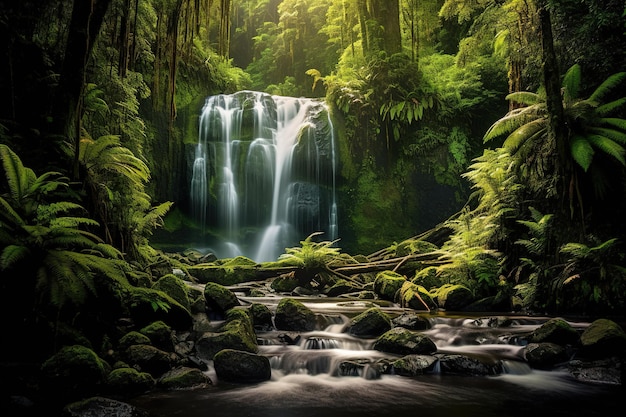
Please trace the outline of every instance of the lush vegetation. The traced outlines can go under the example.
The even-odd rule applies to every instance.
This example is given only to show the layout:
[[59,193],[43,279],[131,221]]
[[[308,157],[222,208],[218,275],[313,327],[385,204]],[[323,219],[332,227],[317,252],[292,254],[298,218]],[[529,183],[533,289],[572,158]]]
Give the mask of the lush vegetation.
[[[2,292],[19,301],[17,312],[5,305],[1,316],[15,315],[15,332],[26,323],[77,323],[77,311],[116,308],[135,287],[149,287],[160,277],[158,265],[176,266],[153,246],[151,238],[170,212],[182,224],[186,210],[185,145],[196,141],[198,110],[206,95],[250,89],[285,95],[324,97],[332,108],[340,142],[342,246],[348,253],[368,254],[382,247],[412,249],[403,240],[433,227],[440,233],[424,234],[442,251],[445,262],[434,273],[479,295],[507,294],[520,299],[520,307],[533,311],[598,314],[621,313],[626,305],[625,235],[626,155],[626,17],[623,2],[615,0],[552,1],[374,0],[138,0],[27,0],[0,5],[0,148],[3,170],[0,185],[0,263]],[[321,263],[337,254],[329,242],[316,243],[307,237],[302,248],[290,248],[283,259],[322,269]],[[154,309],[170,309],[169,300],[156,292],[145,293]]]

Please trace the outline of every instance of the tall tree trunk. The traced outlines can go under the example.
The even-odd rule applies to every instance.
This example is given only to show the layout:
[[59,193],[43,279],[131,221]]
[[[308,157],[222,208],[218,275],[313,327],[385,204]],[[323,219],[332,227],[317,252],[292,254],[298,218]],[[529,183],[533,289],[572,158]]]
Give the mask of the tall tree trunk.
[[75,145],[75,155],[73,167],[73,175],[76,180],[79,176],[79,162],[78,158],[80,135],[80,121],[82,110],[81,98],[85,82],[87,64],[96,40],[101,28],[103,19],[112,0],[74,0],[72,14],[68,32],[64,57],[53,114],[55,129],[58,133],[74,141]]

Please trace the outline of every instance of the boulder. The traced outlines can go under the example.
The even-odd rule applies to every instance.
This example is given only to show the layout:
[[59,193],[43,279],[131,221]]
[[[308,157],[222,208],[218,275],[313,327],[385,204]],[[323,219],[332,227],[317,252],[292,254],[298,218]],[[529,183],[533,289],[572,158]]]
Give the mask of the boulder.
[[424,374],[433,370],[437,361],[436,357],[429,355],[421,355],[414,354],[410,355],[407,355],[397,360],[392,363],[393,371],[395,374],[405,376],[415,376]]
[[408,312],[400,315],[392,319],[392,323],[393,327],[403,327],[410,330],[426,330],[432,328],[430,321],[426,318],[419,315],[419,314]]
[[359,314],[353,318],[350,323],[349,332],[350,334],[361,337],[376,337],[391,329],[391,322],[387,314],[377,307],[372,307]]
[[113,416],[118,417],[149,417],[150,413],[127,403],[112,399],[101,397],[91,397],[68,405],[64,408],[63,413],[64,417],[109,417]]
[[390,301],[395,301],[397,292],[398,292],[406,280],[404,276],[393,271],[382,271],[377,274],[374,283],[374,291],[383,299]]
[[436,302],[439,307],[448,311],[461,311],[473,301],[474,301],[474,296],[470,289],[460,284],[445,284],[436,290],[435,293]]
[[174,352],[174,341],[171,327],[162,321],[156,321],[142,328],[139,332],[148,337],[152,345],[167,352]]
[[568,356],[564,347],[554,343],[529,343],[524,350],[524,356],[530,367],[537,369],[544,369],[544,370],[553,368],[555,365],[566,362],[568,360]]
[[405,280],[399,291],[399,302],[402,307],[410,308],[414,310],[423,311],[430,311],[438,308],[425,288]]
[[255,382],[268,381],[271,377],[271,366],[268,358],[263,356],[243,351],[229,349],[225,349],[218,352],[214,358],[214,365],[217,377],[222,380],[234,382],[252,383]]
[[295,299],[289,298],[284,298],[278,303],[274,319],[276,328],[280,330],[286,330],[299,332],[302,331],[311,331],[315,329],[316,325],[316,314],[301,302]]
[[431,339],[424,335],[401,327],[397,327],[388,331],[379,337],[374,344],[373,349],[380,351],[402,355],[417,354],[432,354],[436,352],[437,348],[435,344]]
[[178,367],[167,372],[160,377],[158,381],[158,387],[168,390],[177,390],[190,389],[205,388],[213,384],[212,383],[211,379],[199,369],[187,367]]
[[147,345],[132,345],[125,350],[124,358],[129,365],[138,367],[141,371],[149,373],[154,377],[158,377],[170,369],[172,364],[172,358],[170,354],[153,346]]
[[217,332],[206,332],[201,335],[196,342],[195,347],[198,357],[205,360],[212,360],[217,352],[226,349],[231,349],[255,353],[257,352],[258,348],[256,341],[256,336],[249,316],[245,311],[238,309],[233,309],[228,312],[226,322],[219,328]]
[[172,273],[164,275],[153,284],[152,288],[158,290],[165,292],[167,294],[188,310],[190,310],[190,302],[187,289],[188,287],[180,277]]
[[530,343],[554,343],[563,346],[576,344],[579,339],[579,334],[568,322],[561,318],[552,318],[534,330],[528,338]]
[[127,398],[147,392],[154,388],[156,381],[148,372],[141,372],[133,368],[128,367],[116,368],[107,376],[106,381],[107,391],[117,396],[118,397]]
[[130,331],[121,338],[118,343],[118,349],[121,351],[125,351],[129,346],[136,345],[151,345],[151,341],[149,337],[137,331]]
[[208,311],[213,313],[218,316],[223,316],[227,310],[239,305],[239,301],[234,293],[224,286],[213,282],[210,282],[205,285],[204,295]]
[[247,311],[251,319],[254,329],[262,331],[267,331],[273,329],[274,325],[272,319],[272,314],[270,310],[266,305],[259,303],[254,303],[250,305]]
[[439,357],[440,372],[443,374],[451,374],[475,376],[480,376],[497,375],[502,373],[502,365],[500,361],[494,361],[458,354],[447,354]]
[[607,319],[597,319],[588,326],[583,332],[580,337],[580,355],[584,357],[593,358],[604,358],[612,356],[619,356],[626,355],[626,334],[622,328],[614,321]]

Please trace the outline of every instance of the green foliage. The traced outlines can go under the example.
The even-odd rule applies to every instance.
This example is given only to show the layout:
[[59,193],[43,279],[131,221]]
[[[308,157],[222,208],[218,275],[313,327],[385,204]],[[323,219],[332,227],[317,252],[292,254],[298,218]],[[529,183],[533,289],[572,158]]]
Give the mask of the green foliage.
[[279,257],[277,264],[301,267],[311,271],[321,270],[325,270],[333,261],[340,260],[340,248],[332,246],[338,241],[328,241],[316,242],[312,240],[316,237],[324,233],[322,232],[316,232],[309,235],[305,240],[301,241],[301,247],[286,248],[286,252]]
[[32,285],[38,299],[44,305],[48,303],[59,309],[70,303],[79,306],[87,302],[90,296],[96,295],[96,279],[106,279],[123,285],[127,284],[125,274],[126,265],[121,259],[121,253],[111,246],[105,244],[87,229],[98,225],[94,220],[81,216],[85,210],[75,202],[59,200],[64,197],[61,193],[68,185],[64,178],[53,172],[48,172],[37,178],[31,169],[24,167],[19,157],[5,145],[0,145],[0,153],[10,193],[0,196],[0,205],[6,209],[0,221],[0,242],[3,248],[0,258],[0,269],[6,271],[23,270],[27,287]]

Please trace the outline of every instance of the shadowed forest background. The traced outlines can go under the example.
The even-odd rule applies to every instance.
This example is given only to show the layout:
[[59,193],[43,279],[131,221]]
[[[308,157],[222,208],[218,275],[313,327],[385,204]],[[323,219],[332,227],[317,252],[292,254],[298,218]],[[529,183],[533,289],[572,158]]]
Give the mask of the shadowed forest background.
[[[0,5],[0,148],[4,172],[0,186],[0,265],[3,294],[20,300],[16,308],[3,307],[2,317],[16,317],[11,329],[22,332],[25,323],[41,324],[42,317],[57,323],[76,319],[76,311],[99,312],[101,322],[123,307],[103,301],[102,293],[115,293],[128,286],[149,287],[157,278],[150,268],[161,261],[179,267],[163,253],[199,231],[189,215],[185,147],[198,141],[198,115],[207,96],[250,89],[285,96],[323,98],[332,111],[339,149],[340,251],[354,255],[369,254],[381,249],[419,252],[422,234],[445,255],[446,264],[427,271],[483,295],[504,294],[517,297],[519,310],[582,314],[622,314],[626,302],[625,237],[626,79],[626,21],[624,1],[612,0],[283,0],[26,0]],[[155,298],[152,306],[163,307],[163,301]]]

